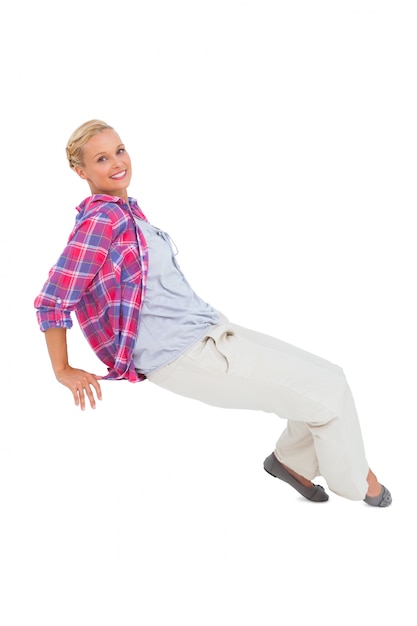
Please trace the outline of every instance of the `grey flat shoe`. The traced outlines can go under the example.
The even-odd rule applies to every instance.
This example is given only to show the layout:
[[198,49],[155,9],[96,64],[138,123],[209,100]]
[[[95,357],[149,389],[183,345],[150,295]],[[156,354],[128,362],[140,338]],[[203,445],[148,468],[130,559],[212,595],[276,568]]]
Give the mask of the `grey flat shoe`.
[[309,500],[316,502],[322,502],[326,501],[330,498],[321,485],[315,485],[312,487],[307,487],[303,485],[293,476],[287,471],[283,465],[279,462],[274,453],[273,453],[264,460],[264,470],[271,475],[280,479],[287,483],[295,489],[302,495]]
[[381,485],[382,489],[380,494],[374,497],[366,496],[363,501],[372,506],[381,507],[385,507],[389,506],[392,502],[392,497],[390,491],[383,485]]

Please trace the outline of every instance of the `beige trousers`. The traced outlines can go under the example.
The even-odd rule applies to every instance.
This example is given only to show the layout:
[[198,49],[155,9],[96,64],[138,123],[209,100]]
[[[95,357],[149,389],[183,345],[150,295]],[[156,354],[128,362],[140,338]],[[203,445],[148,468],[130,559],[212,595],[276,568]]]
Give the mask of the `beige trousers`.
[[272,337],[227,322],[211,328],[205,337],[175,361],[148,375],[148,379],[153,383],[181,395],[196,399],[208,404],[226,408],[258,410],[276,414],[289,422],[276,444],[275,454],[280,461],[298,473],[311,480],[320,475],[325,479],[330,490],[352,500],[364,499],[368,488],[367,477],[369,467],[366,460],[362,436],[353,398],[342,369],[334,364]]

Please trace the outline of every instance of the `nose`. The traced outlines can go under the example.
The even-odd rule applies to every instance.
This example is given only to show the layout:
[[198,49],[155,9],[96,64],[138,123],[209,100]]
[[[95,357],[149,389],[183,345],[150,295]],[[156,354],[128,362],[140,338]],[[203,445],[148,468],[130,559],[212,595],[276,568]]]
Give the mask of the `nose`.
[[117,170],[119,168],[123,165],[124,165],[123,155],[116,155],[113,162],[113,169]]

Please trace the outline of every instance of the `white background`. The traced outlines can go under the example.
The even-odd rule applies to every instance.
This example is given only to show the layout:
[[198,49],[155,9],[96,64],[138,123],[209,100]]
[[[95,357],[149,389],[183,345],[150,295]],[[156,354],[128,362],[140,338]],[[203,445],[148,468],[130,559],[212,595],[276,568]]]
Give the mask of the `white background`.
[[[214,626],[280,624],[414,623],[414,569],[416,550],[413,511],[415,507],[415,272],[417,4],[410,1],[149,0],[130,3],[89,0],[68,2],[8,2],[1,15],[1,50],[1,325],[2,331],[0,449],[0,623],[4,626],[160,626]],[[276,415],[215,409],[162,391],[149,383],[103,382],[103,400],[95,411],[75,409],[68,391],[55,381],[32,304],[73,225],[76,206],[89,192],[65,162],[65,144],[74,127],[95,116],[116,127],[133,159],[134,173],[130,189],[150,221],[170,232],[179,249],[179,263],[198,293],[236,322],[272,334],[342,365],[354,392],[370,465],[393,493],[394,505],[382,511],[332,495],[328,504],[312,504],[263,472],[263,463],[285,425]],[[105,372],[75,327],[69,334],[71,364],[101,374]]]

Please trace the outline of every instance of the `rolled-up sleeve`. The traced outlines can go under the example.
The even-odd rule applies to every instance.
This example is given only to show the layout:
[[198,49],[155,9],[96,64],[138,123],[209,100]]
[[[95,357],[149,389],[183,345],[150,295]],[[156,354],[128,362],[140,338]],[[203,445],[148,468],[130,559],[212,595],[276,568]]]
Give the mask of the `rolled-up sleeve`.
[[48,278],[39,294],[35,299],[34,304],[40,329],[44,331],[52,327],[71,328],[72,324],[71,314],[87,290],[107,258],[112,240],[112,225],[109,217],[104,214],[99,214],[83,221],[75,227],[70,236],[68,244],[54,266],[50,270]]

